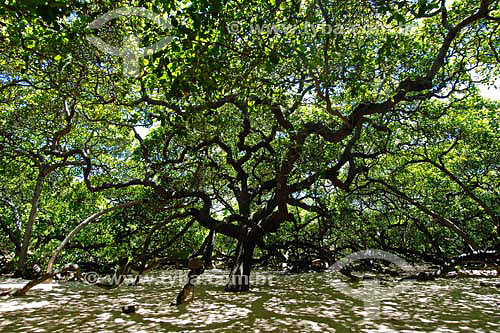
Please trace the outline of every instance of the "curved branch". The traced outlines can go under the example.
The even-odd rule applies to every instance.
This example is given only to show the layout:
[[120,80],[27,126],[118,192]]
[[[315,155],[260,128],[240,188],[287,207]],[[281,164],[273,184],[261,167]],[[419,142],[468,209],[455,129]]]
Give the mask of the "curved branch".
[[112,211],[117,209],[126,208],[138,205],[144,203],[144,200],[135,200],[137,201],[132,201],[118,205],[114,207],[107,208],[98,212],[93,214],[83,221],[69,233],[66,237],[60,244],[54,252],[52,256],[49,261],[46,273],[53,273],[53,266],[63,248],[72,240],[81,229],[91,222],[108,213]]

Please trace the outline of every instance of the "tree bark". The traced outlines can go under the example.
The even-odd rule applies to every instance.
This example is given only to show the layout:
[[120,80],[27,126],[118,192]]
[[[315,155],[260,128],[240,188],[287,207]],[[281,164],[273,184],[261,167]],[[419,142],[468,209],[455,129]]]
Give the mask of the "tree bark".
[[256,244],[254,240],[247,239],[243,239],[238,241],[237,249],[236,254],[235,261],[231,270],[227,283],[225,287],[225,291],[232,292],[238,292],[249,291],[250,285],[250,274],[252,266],[253,256],[254,250]]
[[475,251],[471,253],[465,253],[457,256],[448,261],[441,265],[436,271],[432,272],[421,272],[408,276],[403,279],[431,280],[436,278],[445,276],[449,272],[453,270],[458,266],[464,265],[468,263],[478,263],[487,264],[493,266],[497,271],[497,275],[500,270],[500,252],[493,250],[489,250],[485,251]]
[[25,229],[23,242],[19,256],[19,260],[17,270],[21,275],[24,270],[26,262],[28,251],[30,241],[34,223],[36,218],[37,213],[44,181],[48,173],[46,171],[43,167],[39,169],[39,173],[36,184],[34,192],[32,199],[30,215]]
[[203,256],[202,259],[203,260],[205,269],[211,269],[214,267],[212,261],[212,255],[215,243],[215,236],[216,234],[214,229],[212,229],[207,237],[207,242],[205,251]]
[[83,221],[69,233],[66,237],[60,244],[53,254],[49,261],[46,273],[52,273],[54,264],[57,258],[62,250],[76,235],[82,228],[91,222],[95,220],[101,216],[109,212],[117,209],[129,207],[143,203],[143,200],[137,200],[118,205],[117,206],[105,209],[93,214]]
[[382,180],[376,179],[369,179],[372,181],[384,185],[388,189],[395,195],[400,198],[410,203],[428,216],[433,218],[435,222],[441,225],[446,227],[457,235],[470,247],[472,251],[479,251],[480,249],[479,245],[463,230],[452,221],[426,207],[425,205],[413,199],[408,195],[404,193],[395,187],[390,185],[386,182]]

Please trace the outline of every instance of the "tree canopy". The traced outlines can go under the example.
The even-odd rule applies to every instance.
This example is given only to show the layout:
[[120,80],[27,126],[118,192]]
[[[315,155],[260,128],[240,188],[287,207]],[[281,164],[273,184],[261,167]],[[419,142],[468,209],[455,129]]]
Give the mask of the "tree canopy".
[[[113,262],[117,258],[146,265],[148,258],[166,256],[187,257],[207,248],[221,256],[232,257],[231,277],[248,275],[254,262],[309,262],[318,257],[330,262],[348,251],[376,247],[446,266],[458,255],[484,255],[485,260],[498,260],[499,240],[499,103],[480,96],[478,84],[492,85],[499,74],[500,26],[499,0],[345,1],[98,1],[9,1],[0,8],[0,168],[1,172],[0,217],[2,254],[21,272],[35,264],[43,266],[62,240],[75,228],[79,231],[69,242],[60,262],[85,261]],[[127,60],[106,52],[91,43],[92,35],[117,48],[130,36],[136,36],[142,49],[167,36],[171,42],[163,49],[139,58],[140,75],[126,76]],[[115,9],[141,7],[170,21],[167,27],[140,16],[122,16],[108,21],[99,29],[88,28],[96,18]],[[234,291],[248,290],[249,285],[231,279],[225,289]],[[103,210],[107,213],[98,221],[86,219]],[[208,246],[216,233],[220,235],[213,249]]]

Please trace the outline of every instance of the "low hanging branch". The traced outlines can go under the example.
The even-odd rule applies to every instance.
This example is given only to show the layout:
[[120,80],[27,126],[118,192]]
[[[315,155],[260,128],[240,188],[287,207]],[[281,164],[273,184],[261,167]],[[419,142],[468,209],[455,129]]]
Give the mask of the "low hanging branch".
[[489,265],[493,267],[497,270],[497,275],[500,270],[500,253],[495,250],[489,250],[485,251],[475,251],[471,253],[465,253],[457,256],[448,261],[441,265],[436,271],[430,272],[419,272],[406,277],[403,279],[415,279],[424,281],[446,276],[446,274],[453,270],[458,266],[464,265],[470,263],[480,263]]
[[0,295],[24,296],[33,287],[50,279],[57,274],[78,269],[71,265],[68,266],[59,271],[53,271],[53,267],[57,258],[63,249],[76,235],[84,226],[104,215],[116,209],[126,208],[138,205],[144,203],[144,200],[137,200],[121,204],[114,207],[107,208],[92,215],[83,221],[68,234],[55,251],[48,264],[47,271],[40,277],[29,282],[22,288],[15,290],[10,290]]
[[406,201],[414,206],[427,215],[432,218],[438,223],[442,225],[452,231],[456,234],[470,247],[472,251],[479,251],[482,249],[480,247],[468,234],[452,221],[444,217],[428,208],[423,204],[413,199],[395,187],[382,180],[377,179],[369,178],[370,181],[380,184],[387,188],[392,194]]
[[137,201],[132,201],[102,210],[90,216],[82,222],[70,232],[57,248],[49,261],[46,273],[52,273],[54,264],[63,248],[72,240],[81,229],[91,222],[108,213],[112,211],[117,209],[126,208],[142,204],[144,203],[144,200],[135,200]]
[[174,237],[167,242],[166,242],[164,246],[153,251],[153,255],[159,255],[161,252],[170,247],[180,238],[189,230],[196,221],[195,219],[191,219],[183,228],[180,232],[175,235],[174,236]]
[[[160,252],[148,253],[148,250],[152,240],[153,235],[171,221],[176,218],[183,218],[189,215],[182,213],[180,214],[176,214],[169,218],[165,221],[157,224],[151,229],[144,243],[143,247],[143,251],[139,258],[140,264],[136,278],[133,284],[136,285],[139,283],[140,278],[145,272],[153,269],[159,266],[159,262],[154,257],[152,261],[148,266],[148,260],[152,257]],[[166,247],[162,247],[164,248],[169,247],[179,238],[194,224],[195,220],[191,218],[191,221],[185,226],[181,232],[177,234],[174,238],[167,243]]]

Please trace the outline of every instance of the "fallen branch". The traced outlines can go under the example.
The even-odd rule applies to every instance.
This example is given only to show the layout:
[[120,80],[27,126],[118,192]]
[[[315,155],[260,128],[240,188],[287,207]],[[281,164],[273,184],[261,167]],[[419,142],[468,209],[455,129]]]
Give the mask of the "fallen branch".
[[62,269],[54,272],[49,273],[45,273],[38,278],[28,282],[25,286],[19,289],[11,289],[7,291],[0,294],[0,296],[4,296],[8,295],[16,297],[21,296],[25,296],[27,292],[35,286],[48,280],[52,278],[56,275],[70,271],[74,271],[78,272],[80,268],[76,265],[68,265]]
[[433,280],[439,277],[443,277],[457,267],[465,264],[472,263],[480,263],[492,265],[498,272],[500,264],[500,254],[496,251],[475,251],[470,253],[462,254],[453,258],[442,265],[434,272],[420,272],[416,274],[405,277],[404,279],[414,279],[423,281],[428,280]]

